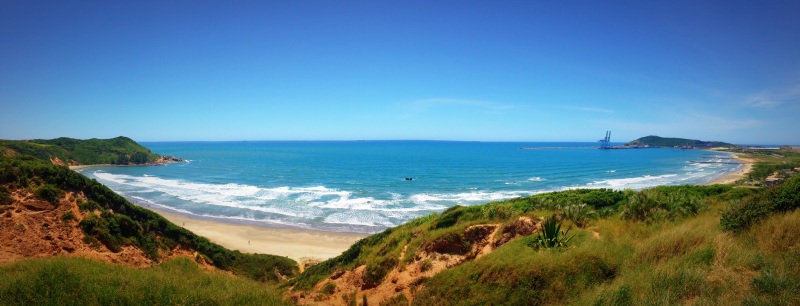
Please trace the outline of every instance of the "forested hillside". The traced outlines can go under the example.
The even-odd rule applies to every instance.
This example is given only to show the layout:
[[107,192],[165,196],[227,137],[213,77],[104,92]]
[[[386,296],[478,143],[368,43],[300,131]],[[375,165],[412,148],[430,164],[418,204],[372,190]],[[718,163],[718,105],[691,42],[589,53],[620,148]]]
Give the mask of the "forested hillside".
[[639,146],[662,147],[684,147],[703,148],[724,147],[729,148],[736,147],[736,145],[728,143],[716,141],[705,141],[681,138],[668,138],[656,136],[647,136],[632,141],[625,144],[627,146]]
[[119,165],[138,165],[157,162],[161,156],[154,153],[129,138],[120,136],[112,139],[96,139],[82,140],[63,137],[50,140],[0,140],[0,150],[4,150],[8,153],[13,152],[18,154],[34,156],[40,159],[53,161],[54,163],[68,165],[112,164]]

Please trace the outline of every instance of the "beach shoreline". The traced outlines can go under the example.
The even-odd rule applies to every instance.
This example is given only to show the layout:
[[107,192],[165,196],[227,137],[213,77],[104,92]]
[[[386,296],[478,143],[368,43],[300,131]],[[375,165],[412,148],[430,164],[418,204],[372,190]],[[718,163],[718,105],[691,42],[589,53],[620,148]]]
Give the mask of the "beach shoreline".
[[705,185],[724,184],[732,184],[747,177],[752,169],[755,160],[741,156],[741,154],[733,153],[732,157],[740,162],[741,166],[737,169],[731,172],[725,174],[705,184]]
[[220,245],[229,249],[249,253],[268,254],[288,257],[300,263],[326,260],[337,256],[349,248],[357,241],[369,235],[366,234],[318,231],[292,228],[275,228],[253,225],[222,222],[189,216],[148,207],[151,210],[157,213],[178,226],[183,227]]
[[[245,222],[233,222],[229,220],[194,215],[168,209],[168,208],[137,204],[135,200],[129,198],[128,200],[141,207],[152,210],[175,224],[206,238],[213,242],[230,249],[248,253],[269,254],[288,257],[300,263],[312,261],[319,261],[336,257],[349,248],[357,241],[368,236],[368,234],[307,229],[280,225],[271,226]],[[751,169],[754,161],[733,152],[731,157],[736,159],[742,164],[735,170],[727,173],[707,183],[698,183],[703,185],[722,184],[731,184],[747,176]],[[113,165],[84,165],[80,166],[70,166],[70,169],[80,172],[87,168]]]
[[[337,256],[348,249],[357,241],[370,235],[369,234],[359,233],[337,232],[322,231],[289,227],[268,227],[250,224],[219,221],[208,218],[193,216],[137,204],[137,206],[148,209],[160,215],[171,222],[224,247],[246,253],[268,254],[288,257],[298,262],[301,266],[305,263],[326,260]],[[88,168],[115,165],[80,165],[76,166],[68,166],[71,170],[79,172]],[[128,199],[132,203],[136,203],[132,199]]]

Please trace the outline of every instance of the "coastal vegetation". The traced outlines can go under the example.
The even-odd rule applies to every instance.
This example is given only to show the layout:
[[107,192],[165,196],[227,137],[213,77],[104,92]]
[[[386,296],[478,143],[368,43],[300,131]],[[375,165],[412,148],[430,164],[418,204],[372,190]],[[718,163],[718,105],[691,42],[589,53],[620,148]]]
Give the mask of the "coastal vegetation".
[[176,258],[149,268],[137,269],[80,258],[60,257],[39,259],[28,259],[9,265],[0,266],[0,304],[5,305],[291,305],[280,298],[279,291],[273,287],[254,281],[227,275],[217,272],[204,271],[194,262],[186,258]]
[[[790,171],[799,159],[796,153],[747,151],[748,157],[760,160],[753,168],[772,175],[777,171],[786,179],[774,186],[764,187],[721,185],[699,186],[661,186],[642,190],[580,189],[546,193],[472,206],[454,206],[438,214],[430,214],[358,241],[341,255],[311,266],[299,274],[296,262],[279,256],[247,254],[228,250],[169,222],[153,212],[134,205],[101,184],[63,166],[53,165],[53,155],[33,156],[6,147],[0,156],[0,221],[9,233],[25,228],[12,222],[19,214],[20,200],[37,207],[56,207],[58,224],[41,224],[50,227],[74,227],[93,248],[117,252],[138,248],[153,264],[141,270],[84,259],[64,257],[24,260],[0,266],[0,304],[134,304],[237,304],[280,305],[286,303],[304,304],[437,305],[527,305],[560,304],[595,305],[690,304],[794,305],[800,303],[800,175]],[[187,249],[189,256],[171,256]]]
[[[800,282],[793,281],[800,275],[800,212],[796,209],[800,203],[800,176],[796,176],[779,186],[761,189],[734,188],[728,185],[694,186],[662,186],[641,191],[569,190],[468,207],[457,206],[439,214],[421,218],[364,239],[340,256],[311,267],[288,283],[293,291],[322,301],[335,301],[329,296],[344,293],[359,300],[364,296],[372,303],[388,301],[385,287],[389,286],[388,298],[409,300],[418,305],[472,305],[495,304],[519,305],[558,304],[603,305],[679,304],[795,304],[800,301]],[[609,198],[598,206],[609,211],[579,226],[564,214],[565,208],[591,198]],[[520,220],[547,220],[538,234],[521,230]],[[739,215],[750,215],[756,207],[757,220],[731,228],[727,220]],[[348,271],[359,272],[359,267],[365,271],[360,282],[349,288],[339,280],[351,276]],[[558,236],[563,243],[550,244],[553,248],[543,247],[543,242]],[[316,295],[314,288],[326,288],[326,295]],[[775,203],[766,208],[745,203]],[[406,288],[403,277],[416,275]],[[483,254],[487,244],[494,250]],[[595,209],[587,204],[583,209]]]
[[757,159],[747,176],[750,181],[762,181],[766,178],[772,175],[776,175],[783,178],[787,178],[792,175],[792,171],[796,168],[800,168],[800,152],[792,150],[775,150],[753,149],[739,149],[732,151],[744,156],[748,156]]
[[138,165],[156,162],[161,157],[129,138],[120,136],[112,139],[96,139],[82,140],[63,137],[49,140],[40,140],[42,139],[20,141],[16,140],[0,140],[0,150],[13,152],[17,154],[32,156],[44,160],[48,160],[67,165],[82,165],[103,164],[126,165]]
[[84,241],[98,246],[102,246],[113,252],[120,252],[124,246],[134,246],[142,250],[150,260],[157,261],[165,254],[176,248],[198,251],[201,259],[221,269],[226,270],[258,280],[269,281],[276,281],[285,276],[291,276],[297,273],[296,263],[290,259],[277,256],[258,254],[246,254],[226,249],[170,222],[152,211],[134,205],[105,186],[65,167],[54,165],[47,161],[27,155],[14,154],[13,156],[0,155],[0,183],[5,187],[0,194],[0,198],[8,198],[11,191],[28,192],[43,200],[58,205],[67,193],[78,195],[77,205],[81,214],[79,224],[85,235]]

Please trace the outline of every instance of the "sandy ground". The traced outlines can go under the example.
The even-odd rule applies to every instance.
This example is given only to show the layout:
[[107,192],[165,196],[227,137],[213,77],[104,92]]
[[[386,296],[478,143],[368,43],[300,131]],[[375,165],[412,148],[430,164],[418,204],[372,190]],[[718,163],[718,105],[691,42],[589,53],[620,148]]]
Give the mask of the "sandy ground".
[[743,157],[739,154],[734,154],[733,158],[734,157],[742,163],[742,167],[738,170],[729,173],[715,180],[708,183],[707,185],[718,184],[731,184],[737,181],[747,177],[747,174],[751,171],[754,161],[754,160]]
[[182,226],[198,235],[206,237],[213,242],[233,250],[238,250],[245,253],[258,253],[285,256],[299,262],[310,260],[322,260],[332,258],[339,255],[357,241],[367,236],[366,234],[328,232],[285,228],[270,228],[252,225],[228,223],[204,219],[193,218],[188,216],[157,210],[151,209],[177,225]]

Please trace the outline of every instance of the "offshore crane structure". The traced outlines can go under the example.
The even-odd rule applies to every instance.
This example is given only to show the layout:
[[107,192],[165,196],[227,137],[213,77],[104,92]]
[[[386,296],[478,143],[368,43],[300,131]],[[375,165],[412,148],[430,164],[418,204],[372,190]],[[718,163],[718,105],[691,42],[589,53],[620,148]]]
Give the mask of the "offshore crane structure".
[[605,138],[597,141],[600,142],[600,149],[609,149],[611,148],[610,143],[611,131],[606,131]]

